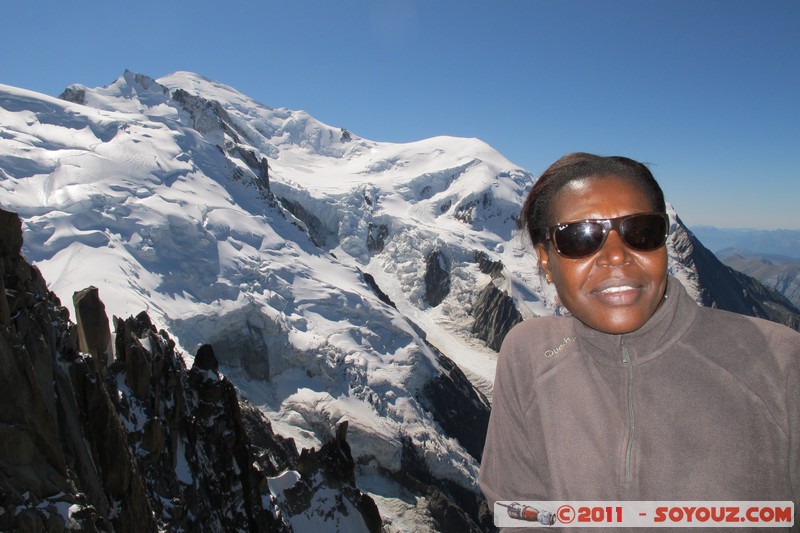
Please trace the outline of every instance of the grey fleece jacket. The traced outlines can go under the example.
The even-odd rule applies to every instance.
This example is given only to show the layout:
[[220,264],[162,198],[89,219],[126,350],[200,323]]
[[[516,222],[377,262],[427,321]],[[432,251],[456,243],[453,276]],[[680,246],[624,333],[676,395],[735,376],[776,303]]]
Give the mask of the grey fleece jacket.
[[729,500],[794,501],[796,512],[800,498],[800,333],[771,322],[698,306],[675,278],[669,278],[666,299],[644,327],[627,335],[610,335],[593,330],[572,317],[535,318],[519,324],[506,337],[498,360],[491,417],[479,477],[480,486],[492,507],[496,500]]

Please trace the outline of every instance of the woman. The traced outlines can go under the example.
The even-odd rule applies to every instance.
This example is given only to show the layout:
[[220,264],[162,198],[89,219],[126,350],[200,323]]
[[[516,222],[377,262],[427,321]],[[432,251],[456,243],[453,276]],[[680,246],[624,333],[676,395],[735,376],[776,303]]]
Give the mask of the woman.
[[479,480],[488,501],[666,500],[793,501],[796,508],[800,493],[800,335],[785,326],[696,305],[677,280],[668,275],[666,239],[669,228],[663,193],[647,167],[631,159],[578,153],[563,157],[544,172],[528,196],[520,217],[529,235],[546,281],[555,285],[559,299],[572,316],[537,318],[520,323],[506,337],[498,360],[492,411]]

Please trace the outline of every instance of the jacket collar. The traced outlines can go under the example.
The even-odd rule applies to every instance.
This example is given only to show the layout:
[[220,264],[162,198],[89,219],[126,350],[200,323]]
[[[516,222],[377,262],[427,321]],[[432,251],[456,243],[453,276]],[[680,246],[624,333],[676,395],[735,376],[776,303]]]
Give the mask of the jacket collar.
[[664,300],[650,319],[639,329],[633,332],[619,335],[607,334],[591,328],[573,317],[577,338],[585,353],[605,364],[623,365],[622,347],[624,346],[631,361],[636,365],[649,361],[660,355],[681,338],[693,323],[699,311],[699,306],[687,293],[683,286],[676,278],[669,276]]

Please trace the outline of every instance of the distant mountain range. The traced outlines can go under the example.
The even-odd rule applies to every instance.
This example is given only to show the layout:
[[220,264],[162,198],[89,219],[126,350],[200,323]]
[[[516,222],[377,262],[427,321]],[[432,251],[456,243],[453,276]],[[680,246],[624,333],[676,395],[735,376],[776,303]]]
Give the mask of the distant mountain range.
[[[22,252],[74,316],[73,294],[94,285],[110,316],[135,317],[145,310],[158,336],[143,333],[140,345],[160,364],[157,347],[165,343],[175,349],[175,364],[198,378],[223,376],[269,423],[287,457],[271,463],[291,471],[256,473],[287,490],[314,486],[315,469],[303,469],[304,450],[321,450],[332,441],[346,450],[348,487],[370,496],[386,531],[479,531],[490,519],[476,484],[491,399],[497,351],[508,329],[521,320],[561,312],[552,289],[537,272],[529,245],[515,227],[516,214],[536,178],[478,139],[439,137],[401,144],[370,141],[347,129],[323,124],[304,112],[265,106],[224,84],[184,71],[157,80],[128,71],[107,87],[71,86],[58,98],[0,85],[0,207],[21,217]],[[697,302],[800,327],[798,311],[783,297],[721,263],[670,209],[669,268]],[[180,424],[162,432],[162,416],[153,411],[131,419],[129,410],[120,421],[132,435],[148,422],[155,429],[145,434],[171,446],[164,479],[146,478],[150,508],[168,509],[154,519],[165,529],[175,522],[198,528],[208,511],[162,501],[204,483],[199,476],[212,469],[232,481],[242,471],[232,464],[230,476],[193,455],[190,469],[185,444],[194,442]],[[321,514],[307,506],[281,505],[283,526],[296,532],[332,530],[345,519],[345,503]],[[28,305],[15,299],[27,289],[6,273],[5,296],[13,301],[0,309],[0,317],[24,335],[26,314],[10,311]],[[107,395],[119,399],[131,397],[130,387],[115,367]],[[142,405],[166,404],[158,385],[140,389]],[[38,514],[38,501],[52,496],[19,492],[20,504]],[[125,498],[106,506],[113,521],[124,515]],[[122,365],[126,355],[113,345],[107,360]],[[65,496],[51,505],[84,505],[80,497]],[[212,345],[215,358],[201,362],[198,347]],[[155,382],[157,376],[133,371],[130,379]],[[57,366],[62,355],[53,350],[41,350]],[[345,501],[326,485],[327,502]],[[41,287],[29,293],[30,307],[36,307]],[[51,313],[64,314],[54,302]]]
[[800,259],[772,254],[759,254],[746,250],[734,248],[726,248],[716,254],[724,264],[757,280],[782,294],[796,307],[800,308]]
[[800,230],[768,230],[720,228],[709,226],[697,226],[690,229],[725,265],[756,279],[786,297],[794,306],[800,308]]
[[728,248],[732,248],[757,254],[771,254],[800,259],[800,230],[787,230],[781,229],[771,230],[719,228],[711,226],[691,226],[691,231],[703,242],[706,247],[716,254]]

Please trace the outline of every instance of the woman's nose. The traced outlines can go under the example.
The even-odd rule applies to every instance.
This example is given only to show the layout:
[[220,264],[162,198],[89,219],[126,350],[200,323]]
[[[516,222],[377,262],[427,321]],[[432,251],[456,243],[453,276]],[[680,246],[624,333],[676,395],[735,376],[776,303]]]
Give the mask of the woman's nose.
[[602,247],[599,251],[596,260],[599,265],[606,266],[617,266],[627,263],[630,259],[630,250],[624,242],[616,230],[611,230],[608,235]]

